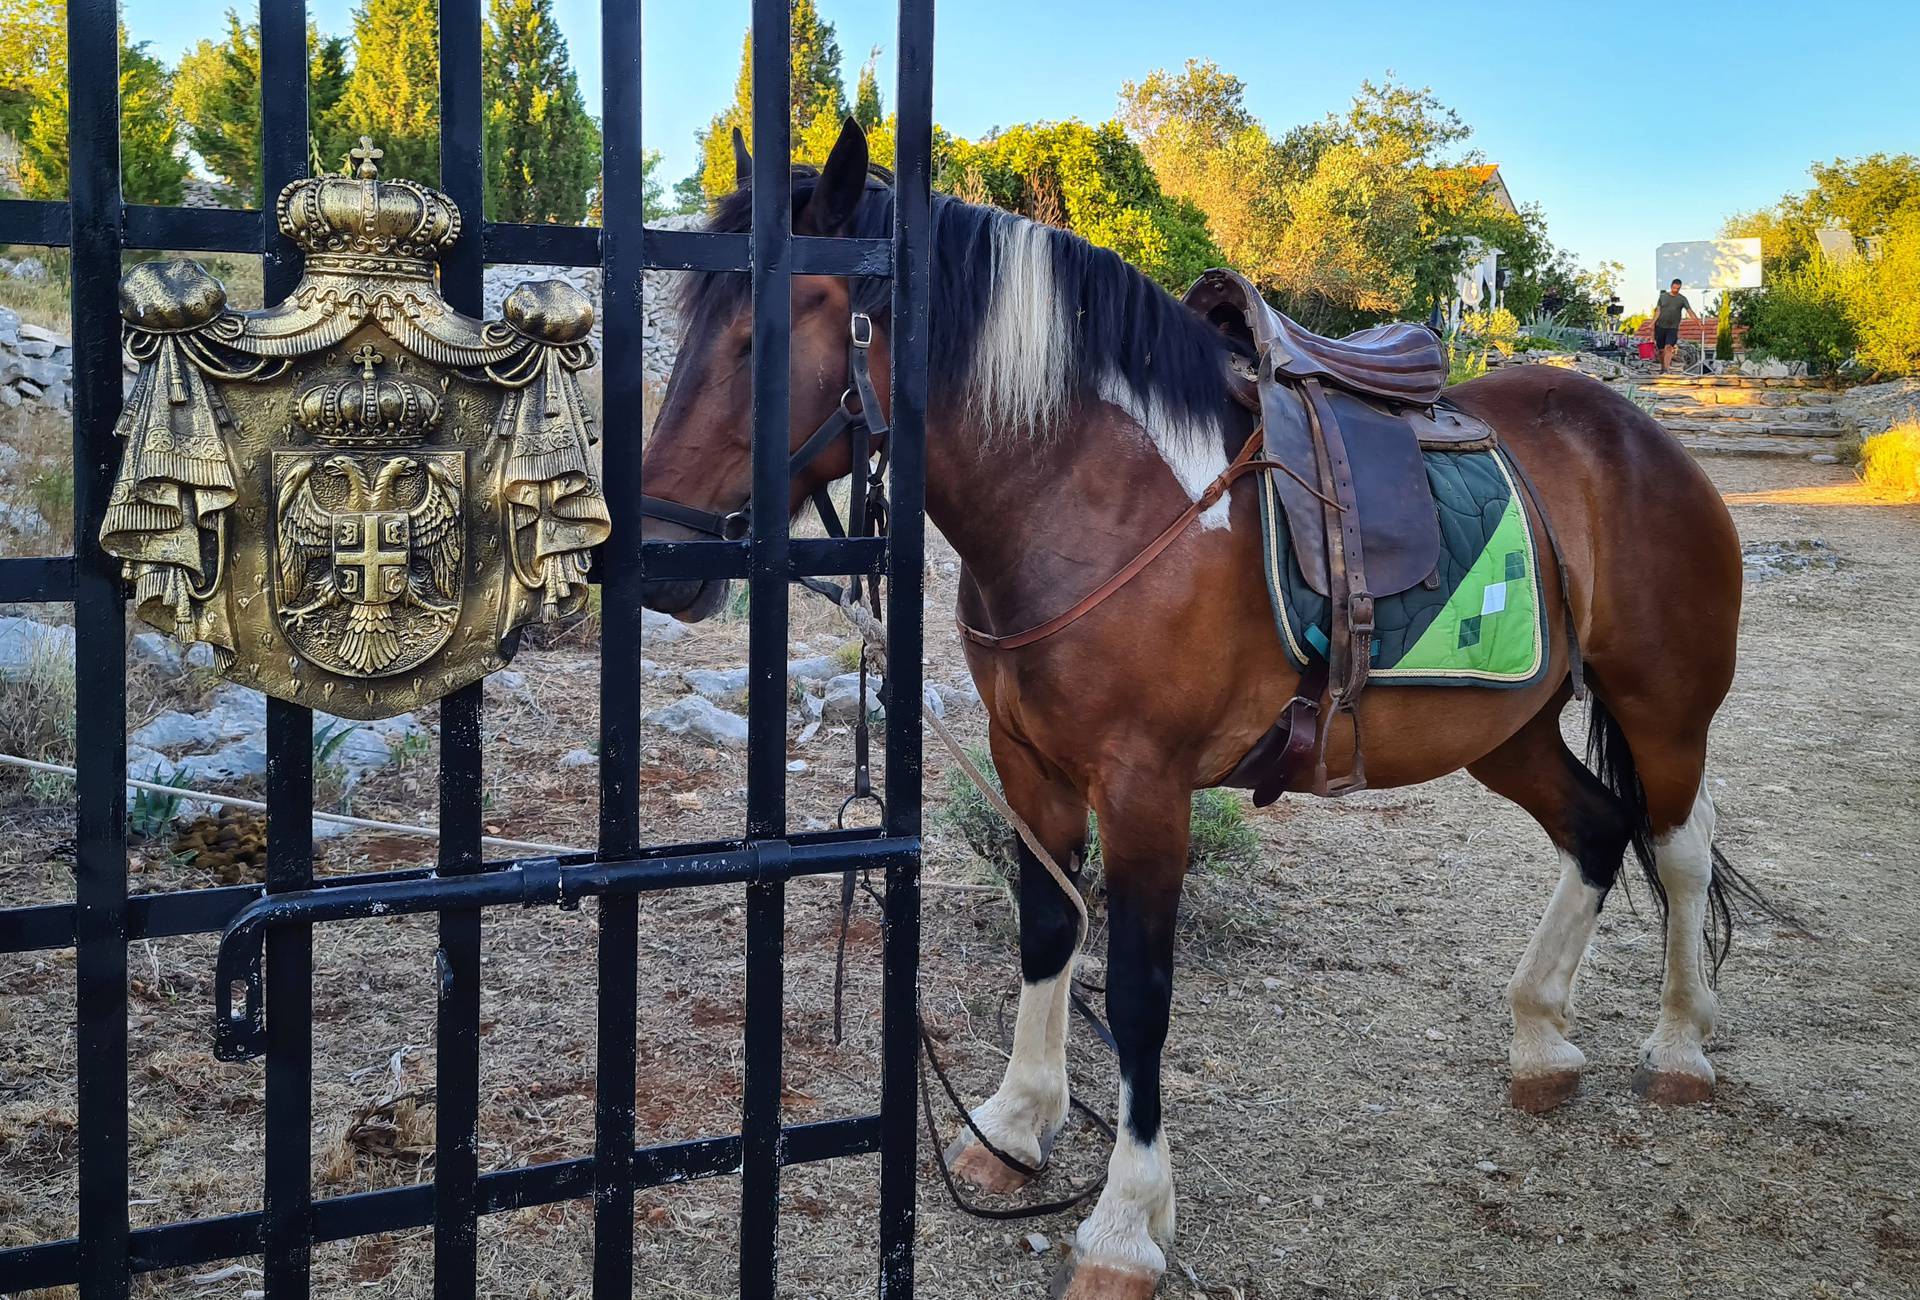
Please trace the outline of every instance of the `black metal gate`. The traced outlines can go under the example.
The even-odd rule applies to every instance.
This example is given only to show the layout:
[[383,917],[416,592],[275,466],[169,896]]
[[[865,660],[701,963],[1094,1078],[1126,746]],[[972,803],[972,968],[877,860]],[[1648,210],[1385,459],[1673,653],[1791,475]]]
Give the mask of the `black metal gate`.
[[[748,271],[754,287],[753,485],[757,500],[782,500],[787,490],[789,282],[792,273],[892,275],[892,530],[885,540],[790,539],[776,511],[757,512],[746,540],[641,544],[641,366],[604,367],[604,488],[615,526],[594,567],[602,588],[599,852],[570,858],[489,862],[481,859],[481,686],[468,687],[442,702],[439,870],[312,879],[312,713],[268,701],[268,883],[127,896],[125,585],[96,539],[120,452],[112,429],[122,397],[117,286],[122,248],[262,253],[269,301],[298,281],[298,255],[267,212],[130,207],[120,194],[116,0],[69,0],[71,182],[68,202],[0,201],[0,241],[72,248],[76,555],[0,561],[0,602],[74,602],[79,706],[75,902],[0,910],[0,951],[77,950],[78,1237],[0,1251],[0,1292],[74,1284],[82,1300],[127,1296],[135,1274],[260,1254],[273,1300],[308,1295],[313,1244],[432,1224],[436,1297],[474,1297],[479,1216],[589,1196],[594,1206],[593,1296],[632,1297],[635,1188],[738,1172],[741,1180],[740,1294],[775,1295],[780,1171],[787,1164],[879,1154],[879,1295],[895,1300],[912,1295],[916,1133],[914,1107],[919,923],[922,502],[929,279],[932,0],[899,0],[897,201],[892,240],[804,239],[791,235],[788,0],[752,0],[754,58],[755,187],[752,236],[645,230],[642,219],[640,0],[605,0],[602,15],[605,221],[602,229],[488,223],[443,258],[443,293],[456,308],[478,315],[485,261],[602,267],[605,355],[637,358],[642,346],[642,268]],[[136,939],[222,932],[220,988],[265,1011],[265,1185],[262,1211],[129,1230],[127,943]],[[311,1194],[312,925],[394,911],[439,913],[436,1149],[433,1182],[315,1201]],[[592,1157],[478,1173],[480,921],[485,907],[591,898],[600,909],[596,1131]],[[638,810],[642,579],[694,576],[746,578],[750,587],[749,796],[743,841],[646,847]],[[739,1136],[635,1148],[638,893],[697,885],[744,885],[748,921],[743,1122]],[[884,825],[867,832],[788,834],[785,805],[785,662],[789,583],[799,576],[886,572],[890,631]],[[880,1113],[790,1127],[781,1112],[785,881],[858,867],[885,874],[883,1053]],[[469,214],[482,207],[481,0],[440,0],[442,188]],[[270,196],[307,171],[306,14],[302,0],[261,0],[263,193]]]

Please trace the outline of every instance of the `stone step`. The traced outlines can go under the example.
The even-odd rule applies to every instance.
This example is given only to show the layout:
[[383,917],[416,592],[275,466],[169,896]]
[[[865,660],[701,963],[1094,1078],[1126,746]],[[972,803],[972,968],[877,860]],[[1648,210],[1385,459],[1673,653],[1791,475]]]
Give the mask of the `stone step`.
[[1830,406],[1730,406],[1663,402],[1653,408],[1654,418],[1666,421],[1670,419],[1719,422],[1828,425],[1837,426],[1845,424],[1841,412]]
[[1650,389],[1651,396],[1664,403],[1705,407],[1810,408],[1823,408],[1835,405],[1838,393],[1830,389],[1750,389],[1728,388],[1689,389],[1661,386]]
[[1678,441],[1693,455],[1796,458],[1804,459],[1814,456],[1835,456],[1837,444],[1827,439],[1811,437],[1771,436],[1740,436],[1713,434],[1676,434]]
[[1635,380],[1641,387],[1677,388],[1809,389],[1827,387],[1826,381],[1803,376],[1777,378],[1731,375],[1654,375],[1640,375]]
[[1853,431],[1843,424],[1793,423],[1754,420],[1744,421],[1706,420],[1663,417],[1660,421],[1668,431],[1678,435],[1690,434],[1741,437],[1777,437],[1794,439],[1831,440],[1842,438]]

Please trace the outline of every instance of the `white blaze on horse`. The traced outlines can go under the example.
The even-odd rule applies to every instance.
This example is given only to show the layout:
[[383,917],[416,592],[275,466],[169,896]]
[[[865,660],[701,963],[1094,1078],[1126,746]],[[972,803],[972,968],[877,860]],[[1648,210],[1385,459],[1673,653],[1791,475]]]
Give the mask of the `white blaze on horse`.
[[[1712,1095],[1713,967],[1727,934],[1725,891],[1743,883],[1713,848],[1714,810],[1703,779],[1709,727],[1733,679],[1742,572],[1739,542],[1718,493],[1681,447],[1634,404],[1568,370],[1519,367],[1447,390],[1443,406],[1421,405],[1443,384],[1424,343],[1392,331],[1340,345],[1216,293],[1190,309],[1106,250],[1006,213],[934,198],[926,511],[963,559],[958,609],[1006,797],[1056,860],[1077,871],[1095,811],[1108,893],[1107,1009],[1121,1065],[1120,1126],[1103,1194],[1075,1237],[1071,1298],[1147,1296],[1164,1269],[1175,1218],[1171,1152],[1162,1117],[1160,1063],[1171,1007],[1175,919],[1186,865],[1191,792],[1242,776],[1251,753],[1274,752],[1263,779],[1280,788],[1328,791],[1362,770],[1371,788],[1406,786],[1463,769],[1534,816],[1558,852],[1561,875],[1511,984],[1513,1102],[1544,1111],[1572,1094],[1585,1058],[1568,1038],[1574,980],[1601,907],[1631,847],[1665,903],[1666,956],[1658,1017],[1642,1049],[1637,1085],[1653,1101],[1695,1101]],[[1535,569],[1539,668],[1527,682],[1499,690],[1402,684],[1365,691],[1374,609],[1396,564],[1421,581],[1434,502],[1385,504],[1384,485],[1449,423],[1497,441],[1528,537],[1551,536],[1558,554]],[[718,530],[748,505],[751,309],[744,277],[703,273],[688,284],[685,339],[645,459],[650,538]],[[1006,1079],[973,1118],[996,1148],[1041,1166],[1068,1112],[1067,1003],[1078,916],[1049,873],[1022,847],[1020,893],[1022,993]],[[889,286],[883,281],[796,275],[791,298],[791,438],[802,449],[838,408],[850,364],[849,320],[871,318],[873,383],[886,393]],[[1286,509],[1302,565],[1333,607],[1325,658],[1303,668],[1282,643],[1266,594],[1259,482],[1243,469],[1256,460],[1296,500]],[[888,237],[894,195],[851,122],[824,167],[794,169],[795,231],[801,235]],[[723,583],[660,581],[645,592],[651,608],[697,619],[721,605]],[[848,448],[815,446],[796,468],[787,510],[853,468]],[[1591,701],[1593,770],[1565,747],[1558,722],[1583,670]],[[962,1143],[958,1171],[990,1189],[1015,1189],[1023,1178],[976,1143]],[[749,230],[751,167],[742,150],[740,189],[720,202],[711,229]]]

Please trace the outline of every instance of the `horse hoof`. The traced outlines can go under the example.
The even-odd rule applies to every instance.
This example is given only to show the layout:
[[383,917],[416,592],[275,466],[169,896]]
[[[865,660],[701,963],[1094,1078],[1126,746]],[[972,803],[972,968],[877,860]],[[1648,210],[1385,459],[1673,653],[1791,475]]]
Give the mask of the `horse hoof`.
[[1148,1272],[1099,1264],[1077,1265],[1077,1255],[1069,1254],[1063,1259],[1050,1288],[1050,1300],[1151,1300],[1157,1289],[1158,1277]]
[[957,1155],[950,1158],[951,1171],[954,1177],[988,1194],[1007,1195],[1018,1191],[1026,1185],[1029,1177],[1000,1160],[977,1142],[970,1142]]
[[1510,1085],[1510,1103],[1515,1109],[1535,1115],[1551,1112],[1575,1096],[1579,1089],[1580,1075],[1577,1070],[1562,1070],[1546,1074],[1514,1077]]
[[1711,1102],[1714,1094],[1714,1084],[1711,1080],[1690,1074],[1668,1071],[1655,1071],[1642,1066],[1635,1073],[1632,1083],[1634,1094],[1648,1103],[1659,1105],[1687,1105]]

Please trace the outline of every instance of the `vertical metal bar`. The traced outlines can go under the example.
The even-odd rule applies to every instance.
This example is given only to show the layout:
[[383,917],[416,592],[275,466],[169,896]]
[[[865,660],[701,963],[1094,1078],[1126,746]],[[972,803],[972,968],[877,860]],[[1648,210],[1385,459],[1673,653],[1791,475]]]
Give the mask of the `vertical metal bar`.
[[[434,1183],[434,1300],[471,1300],[477,1289],[479,1042],[482,922],[478,908],[441,913],[437,956],[436,1121]],[[441,0],[439,9],[440,127],[440,185],[462,213],[467,234],[441,260],[441,289],[450,306],[473,316],[482,315],[484,270],[481,231],[485,194],[481,89],[482,21],[480,0]],[[439,873],[452,876],[480,870],[483,758],[481,730],[483,687],[475,682],[441,702]]]
[[[891,314],[892,514],[889,543],[886,805],[889,834],[918,835],[921,829],[922,751],[919,705],[921,690],[925,427],[928,393],[931,228],[931,98],[934,22],[934,0],[900,0],[898,33],[897,132],[893,305]],[[913,1293],[918,1124],[915,1109],[919,1004],[920,886],[917,862],[888,870],[884,951],[879,1292],[883,1300],[907,1300]]]
[[[642,368],[635,364],[603,365],[602,466],[605,497],[614,504],[611,535],[601,549],[600,850],[609,855],[629,854],[639,847],[638,789],[640,765],[642,558],[639,500],[645,390]],[[593,1290],[595,1300],[628,1300],[632,1296],[637,985],[637,897],[607,899],[600,904]],[[605,0],[602,11],[603,192],[618,199],[602,203],[602,347],[607,357],[638,358],[643,346],[644,215],[637,198],[643,189],[641,18],[636,0]]]
[[76,700],[76,1015],[79,1200],[76,1213],[82,1242],[78,1290],[83,1300],[127,1297],[128,1187],[126,937],[124,609],[119,567],[96,543],[119,456],[113,429],[121,404],[120,325],[117,309],[122,195],[118,131],[117,12],[114,0],[72,0],[67,11],[74,391]]
[[[264,1214],[264,1290],[275,1300],[310,1293],[311,1219],[312,935],[309,927],[276,927],[267,937],[265,993],[269,1008],[266,1080],[266,1136]],[[270,304],[292,290],[301,271],[297,251],[280,235],[273,212],[280,188],[306,174],[308,101],[305,5],[298,0],[261,0],[262,205],[265,297]],[[270,699],[267,705],[268,890],[302,889],[312,881],[312,712],[307,708]]]
[[[750,550],[749,725],[747,835],[752,839],[777,839],[785,835],[785,659],[789,593],[788,582],[789,398],[791,187],[790,0],[754,0],[752,14],[752,143],[756,160],[752,190],[752,498],[764,506],[753,513]],[[744,1045],[742,1206],[740,1228],[740,1287],[743,1300],[772,1300],[777,1286],[778,1257],[785,887],[780,881],[748,886]]]

